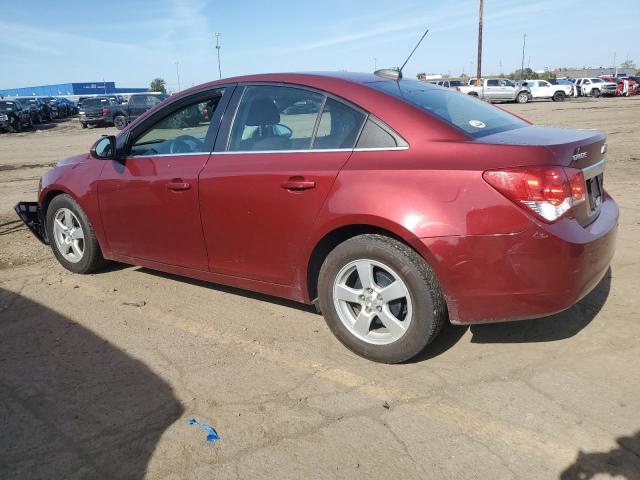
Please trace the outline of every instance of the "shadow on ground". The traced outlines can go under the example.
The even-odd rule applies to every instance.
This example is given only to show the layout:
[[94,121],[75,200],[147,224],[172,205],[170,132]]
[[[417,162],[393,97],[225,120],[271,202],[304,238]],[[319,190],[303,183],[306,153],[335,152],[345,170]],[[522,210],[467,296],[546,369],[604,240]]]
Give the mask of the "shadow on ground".
[[579,302],[567,310],[551,316],[536,319],[512,322],[478,325],[470,326],[473,336],[471,341],[475,343],[519,343],[546,342],[565,339],[574,336],[587,326],[599,312],[607,300],[611,285],[611,269],[593,290]]
[[148,462],[162,434],[183,412],[183,408],[174,395],[170,386],[143,364],[71,320],[41,305],[19,295],[0,289],[0,474],[2,480],[21,479],[144,479]]
[[631,436],[627,437],[620,437],[616,439],[618,447],[606,452],[579,452],[575,462],[561,473],[560,480],[589,480],[597,476],[599,479],[602,474],[621,479],[634,480],[640,479],[640,431]]
[[154,270],[143,267],[137,267],[137,271],[147,274],[164,278],[170,279],[184,283],[222,292],[238,295],[256,300],[263,301],[288,307],[311,313],[317,313],[315,307],[283,298],[268,295],[252,291],[214,283],[159,271]]

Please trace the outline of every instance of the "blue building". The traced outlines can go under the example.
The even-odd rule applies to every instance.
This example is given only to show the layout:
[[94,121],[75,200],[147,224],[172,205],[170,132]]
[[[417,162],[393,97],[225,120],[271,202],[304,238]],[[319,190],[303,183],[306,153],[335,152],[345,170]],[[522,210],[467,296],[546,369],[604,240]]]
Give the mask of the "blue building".
[[80,83],[72,83],[45,85],[29,87],[25,87],[6,89],[0,89],[0,96],[68,96],[91,95],[114,94],[146,92],[149,88],[131,87],[116,87],[115,82],[82,82]]

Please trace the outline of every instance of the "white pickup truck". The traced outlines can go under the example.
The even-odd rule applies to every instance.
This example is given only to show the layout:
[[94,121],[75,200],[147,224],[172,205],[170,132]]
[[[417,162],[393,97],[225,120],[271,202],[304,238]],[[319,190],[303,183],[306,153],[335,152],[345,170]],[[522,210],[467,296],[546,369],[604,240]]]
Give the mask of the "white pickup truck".
[[583,96],[588,96],[590,95],[597,98],[602,95],[605,96],[615,96],[617,93],[617,85],[612,82],[608,82],[599,78],[578,78],[574,84],[580,88],[580,94]]
[[566,97],[571,97],[573,93],[573,87],[570,85],[566,85],[560,84],[554,85],[545,80],[535,79],[537,80],[526,80],[524,81],[530,89],[533,99],[551,99],[554,101],[564,101]]
[[531,93],[528,87],[524,85],[517,84],[510,80],[501,78],[483,79],[480,86],[476,86],[476,79],[471,79],[468,85],[459,87],[459,91],[479,98],[497,102],[508,102],[527,103],[531,98]]

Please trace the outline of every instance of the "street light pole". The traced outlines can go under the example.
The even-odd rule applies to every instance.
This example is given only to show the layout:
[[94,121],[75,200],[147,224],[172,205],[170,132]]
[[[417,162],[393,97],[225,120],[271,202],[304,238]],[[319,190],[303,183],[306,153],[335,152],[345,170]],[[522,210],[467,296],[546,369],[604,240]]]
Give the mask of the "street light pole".
[[524,73],[524,60],[525,56],[526,36],[526,32],[523,36],[522,58],[521,65],[521,79],[523,79]]
[[179,62],[176,61],[175,63],[176,67],[176,71],[178,86],[178,91],[181,91],[181,86],[179,72]]
[[219,41],[220,33],[216,32],[215,34],[216,42],[217,57],[218,63],[219,76],[220,80],[222,78],[221,69],[220,52],[220,48]]
[[482,44],[483,22],[483,0],[480,0],[479,13],[478,43],[477,60],[477,85],[480,85],[481,74],[482,64]]

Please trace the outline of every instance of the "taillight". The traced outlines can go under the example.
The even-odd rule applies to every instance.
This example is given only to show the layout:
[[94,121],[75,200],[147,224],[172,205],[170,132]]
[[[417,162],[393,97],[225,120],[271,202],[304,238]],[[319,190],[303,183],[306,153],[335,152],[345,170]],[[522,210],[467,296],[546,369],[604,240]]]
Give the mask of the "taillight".
[[102,116],[107,116],[109,111],[108,107],[103,107],[102,110]]
[[572,168],[554,166],[548,167],[530,166],[487,171],[483,172],[483,177],[489,184],[516,204],[527,208],[544,221],[552,222],[557,220],[568,212],[574,206],[585,200],[585,181],[581,170]]

